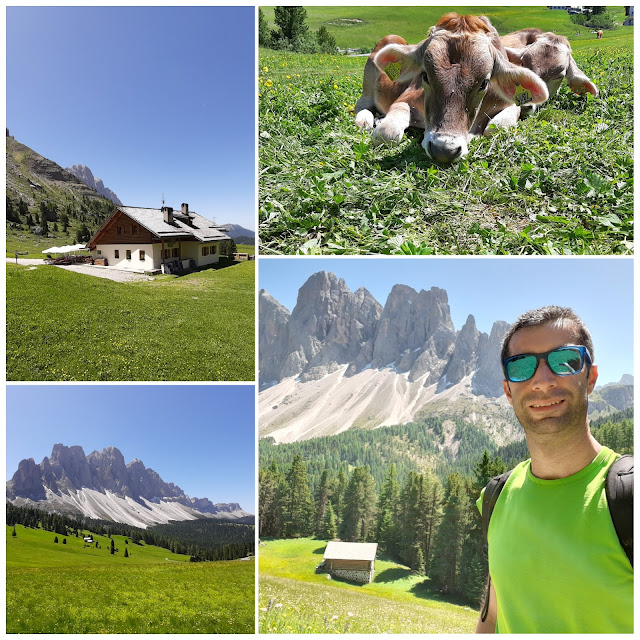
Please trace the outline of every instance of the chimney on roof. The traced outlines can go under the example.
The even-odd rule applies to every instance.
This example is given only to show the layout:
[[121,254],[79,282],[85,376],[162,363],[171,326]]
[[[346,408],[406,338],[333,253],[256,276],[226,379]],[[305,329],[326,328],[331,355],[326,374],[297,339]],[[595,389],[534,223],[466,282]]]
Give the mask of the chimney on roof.
[[164,222],[168,223],[169,224],[173,224],[173,207],[163,206],[162,209],[163,218]]
[[182,203],[181,208],[182,215],[183,214],[188,215],[189,211],[189,208],[187,203]]

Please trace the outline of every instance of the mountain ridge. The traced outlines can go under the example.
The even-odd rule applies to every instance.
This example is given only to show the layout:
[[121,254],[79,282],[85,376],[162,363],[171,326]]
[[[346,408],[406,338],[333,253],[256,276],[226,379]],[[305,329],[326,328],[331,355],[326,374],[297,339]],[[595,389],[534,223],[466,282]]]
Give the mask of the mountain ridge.
[[23,459],[6,488],[7,500],[19,506],[30,505],[55,511],[80,514],[97,519],[112,520],[138,526],[147,526],[177,520],[188,520],[200,517],[234,519],[245,518],[252,515],[243,510],[238,503],[213,503],[207,498],[190,498],[176,484],[164,482],[157,472],[147,467],[137,458],[126,464],[122,453],[115,447],[105,447],[101,452],[95,451],[86,456],[82,447],[55,444],[50,456],[45,456],[39,465],[33,458]]

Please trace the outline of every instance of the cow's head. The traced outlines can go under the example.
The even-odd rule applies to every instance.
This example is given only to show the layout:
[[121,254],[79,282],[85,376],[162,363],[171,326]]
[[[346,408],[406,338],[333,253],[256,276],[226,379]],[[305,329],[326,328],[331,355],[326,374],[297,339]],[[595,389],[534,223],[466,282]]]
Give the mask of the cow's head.
[[579,94],[590,93],[596,98],[599,90],[578,67],[572,56],[570,44],[567,38],[549,32],[538,35],[534,42],[522,48],[505,47],[510,61],[533,71],[546,83],[550,97],[555,96],[562,82],[565,78],[572,91]]
[[548,97],[546,85],[533,73],[527,69],[510,63],[496,31],[486,17],[466,16],[451,13],[444,16],[431,30],[427,39],[418,45],[390,44],[379,51],[375,58],[375,64],[382,71],[391,63],[403,65],[397,82],[409,81],[419,75],[424,93],[425,121],[425,134],[422,145],[431,158],[442,163],[450,163],[466,155],[471,128],[485,97],[492,92],[499,103],[513,104],[519,86],[530,94],[532,103],[543,103]]

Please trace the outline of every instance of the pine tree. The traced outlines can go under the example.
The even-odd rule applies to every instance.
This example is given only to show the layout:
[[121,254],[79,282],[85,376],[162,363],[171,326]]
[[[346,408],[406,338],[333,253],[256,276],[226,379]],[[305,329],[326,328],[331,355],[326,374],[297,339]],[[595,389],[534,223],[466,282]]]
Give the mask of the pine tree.
[[128,549],[126,547],[125,550],[124,557],[127,558],[129,557]]
[[367,466],[354,469],[345,492],[342,523],[340,529],[340,535],[343,540],[364,542],[372,539],[375,535],[376,498],[375,491],[375,483]]
[[66,545],[67,543],[67,539],[65,538],[64,537],[62,543]]
[[396,465],[392,463],[390,467],[386,478],[381,490],[378,502],[378,514],[376,530],[376,537],[380,550],[395,556],[398,552],[398,535],[396,525],[397,519],[400,509],[400,488],[396,478]]
[[14,524],[12,532],[12,537],[17,537],[17,534],[16,529]]
[[283,517],[284,533],[285,537],[295,537],[308,535],[312,526],[313,505],[308,483],[306,468],[299,454],[294,459],[290,470],[286,477],[284,485]]
[[335,515],[331,501],[329,502],[325,512],[325,516],[320,536],[322,539],[331,540],[337,537],[338,533],[338,529]]
[[54,539],[54,543],[58,543],[59,541],[57,536],[55,536]]
[[304,36],[308,32],[308,27],[305,22],[307,14],[305,8],[300,6],[276,6],[274,10],[274,16],[275,24],[280,28],[281,36],[291,42]]
[[264,14],[259,7],[259,27],[258,31],[259,39],[259,47],[269,47],[271,44],[271,37],[268,22]]
[[276,537],[284,535],[282,522],[283,517],[284,483],[284,476],[279,470],[275,460],[271,465],[269,469],[259,469],[259,535],[262,537]]
[[446,484],[443,508],[443,518],[435,539],[433,561],[430,576],[434,582],[444,593],[460,594],[460,570],[462,562],[462,552],[464,543],[468,534],[471,517],[472,502],[469,498],[465,481],[458,473],[448,475]]
[[344,497],[347,485],[347,479],[343,469],[340,469],[337,479],[335,489],[333,492],[333,506],[337,524],[339,528],[342,521],[342,515],[344,503]]
[[329,500],[329,488],[328,471],[326,467],[322,474],[321,479],[316,492],[315,503],[315,509],[314,532],[320,534],[323,528],[327,507]]

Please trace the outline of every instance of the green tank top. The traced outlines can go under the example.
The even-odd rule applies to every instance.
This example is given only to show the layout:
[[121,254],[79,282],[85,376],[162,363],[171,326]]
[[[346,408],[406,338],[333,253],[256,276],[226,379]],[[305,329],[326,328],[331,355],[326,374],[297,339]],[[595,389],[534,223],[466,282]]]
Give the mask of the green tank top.
[[[519,464],[512,472],[499,497],[491,517],[488,534],[490,572],[497,599],[497,633],[633,633],[633,570],[620,544],[609,513],[605,492],[605,479],[610,466],[619,456],[604,446],[591,464],[574,475],[556,480],[537,479],[530,471],[530,460]],[[476,504],[482,509],[482,495]]]

